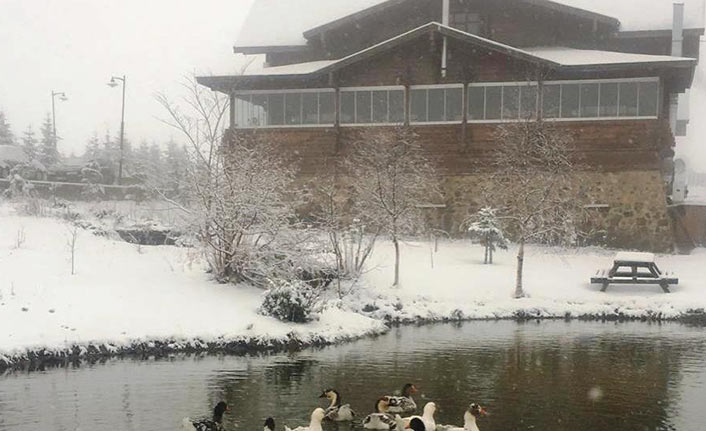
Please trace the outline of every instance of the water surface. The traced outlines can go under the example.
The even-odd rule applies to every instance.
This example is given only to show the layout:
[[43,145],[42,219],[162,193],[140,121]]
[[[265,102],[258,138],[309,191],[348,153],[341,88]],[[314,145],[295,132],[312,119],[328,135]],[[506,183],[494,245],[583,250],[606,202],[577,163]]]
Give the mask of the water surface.
[[408,380],[421,388],[418,404],[433,400],[440,406],[436,422],[462,424],[462,413],[471,400],[483,404],[492,414],[478,422],[482,430],[706,430],[706,330],[679,324],[615,323],[550,321],[525,323],[501,321],[394,328],[389,334],[338,346],[272,355],[177,357],[153,360],[116,359],[97,364],[27,373],[12,372],[0,377],[0,430],[177,430],[182,417],[207,415],[218,400],[225,399],[232,407],[225,429],[261,430],[264,417],[274,416],[278,425],[305,425],[312,409],[325,403],[317,398],[323,388],[335,387],[362,417],[372,411],[375,398],[401,387]]

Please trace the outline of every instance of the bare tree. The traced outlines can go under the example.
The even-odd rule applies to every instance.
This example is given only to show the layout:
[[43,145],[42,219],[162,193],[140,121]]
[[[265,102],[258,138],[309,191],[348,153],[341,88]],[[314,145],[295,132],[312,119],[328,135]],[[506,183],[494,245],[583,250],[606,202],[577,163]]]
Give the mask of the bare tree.
[[256,132],[225,131],[228,106],[227,97],[206,89],[193,80],[185,84],[186,94],[179,103],[173,103],[164,95],[158,95],[157,99],[169,114],[166,123],[177,129],[186,140],[190,160],[187,168],[188,186],[184,189],[187,194],[179,199],[162,194],[163,198],[183,209],[194,226],[203,245],[213,274],[220,281],[245,281],[264,286],[266,278],[279,276],[301,266],[306,257],[314,253],[306,251],[307,233],[295,223],[296,192],[293,187],[296,169],[281,157],[276,144]]
[[494,167],[494,172],[491,177],[490,201],[500,208],[502,218],[519,245],[517,260],[516,282],[514,297],[519,298],[524,297],[523,280],[524,252],[526,242],[539,242],[557,244],[574,243],[577,239],[582,211],[582,200],[578,190],[580,176],[572,148],[573,139],[568,134],[558,131],[553,124],[539,120],[528,120],[501,126],[497,134]]
[[75,275],[75,267],[76,247],[77,241],[79,234],[79,229],[76,225],[72,225],[72,226],[68,228],[67,244],[67,248],[68,248],[70,252],[71,270],[71,275]]
[[355,279],[360,276],[368,259],[371,255],[380,232],[380,227],[376,225],[368,226],[349,204],[349,196],[338,182],[335,175],[328,175],[318,181],[315,189],[314,204],[317,208],[314,212],[314,217],[319,227],[326,233],[328,246],[335,259],[337,290],[340,299],[348,292],[343,292],[341,284],[343,278],[350,278]]
[[400,258],[400,240],[404,234],[419,233],[424,228],[424,218],[420,206],[439,196],[438,179],[434,168],[425,156],[418,142],[417,135],[408,127],[397,127],[389,129],[367,129],[361,132],[351,154],[345,162],[354,193],[354,204],[357,208],[357,212],[368,225],[378,225],[381,232],[387,234],[395,247],[395,269],[393,286],[399,285]]

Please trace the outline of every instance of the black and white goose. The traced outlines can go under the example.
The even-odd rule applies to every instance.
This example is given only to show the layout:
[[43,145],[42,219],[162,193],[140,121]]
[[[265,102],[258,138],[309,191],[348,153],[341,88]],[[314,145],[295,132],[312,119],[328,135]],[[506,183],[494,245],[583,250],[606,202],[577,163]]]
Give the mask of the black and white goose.
[[326,389],[318,398],[327,398],[330,402],[330,406],[325,411],[325,419],[331,420],[337,422],[348,421],[352,421],[356,413],[351,408],[349,404],[343,404],[339,392],[334,389]]
[[401,396],[390,396],[390,398],[394,400],[395,405],[391,405],[389,409],[389,413],[411,413],[415,411],[417,407],[412,395],[416,394],[418,390],[415,385],[411,383],[406,383],[401,392]]
[[[394,417],[388,413],[389,407],[394,403],[389,396],[384,396],[377,400],[375,404],[375,412],[370,414],[363,419],[363,426],[365,429],[386,430],[397,430],[397,424]],[[402,431],[401,429],[396,431]]]
[[228,406],[224,401],[220,401],[214,408],[213,416],[211,420],[207,419],[203,419],[198,421],[193,421],[188,417],[183,419],[182,424],[182,429],[185,431],[220,431],[224,429],[222,423],[224,414],[230,410]]
[[436,431],[436,423],[434,418],[434,414],[437,408],[435,402],[428,402],[424,407],[422,416],[417,415],[405,418],[403,418],[408,427],[412,419],[416,418],[422,421],[426,429],[432,431]]
[[322,420],[324,419],[325,413],[324,409],[320,408],[317,408],[312,412],[309,426],[302,426],[294,428],[289,428],[286,424],[284,428],[286,431],[322,431]]
[[264,424],[263,431],[275,431],[275,423],[273,418],[272,417],[268,417],[265,421]]
[[445,425],[440,425],[437,427],[437,431],[480,431],[475,419],[487,414],[486,410],[482,407],[475,403],[471,403],[468,408],[464,414],[464,426],[462,427],[453,426]]

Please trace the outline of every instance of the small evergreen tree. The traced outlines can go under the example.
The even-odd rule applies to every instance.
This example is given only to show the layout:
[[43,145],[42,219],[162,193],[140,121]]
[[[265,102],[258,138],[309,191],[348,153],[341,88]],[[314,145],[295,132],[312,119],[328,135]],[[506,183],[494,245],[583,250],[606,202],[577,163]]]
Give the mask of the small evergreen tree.
[[0,110],[0,145],[14,145],[14,136],[11,130],[10,125],[7,121],[4,112]]
[[489,207],[484,207],[479,210],[468,225],[467,232],[474,238],[478,238],[485,249],[484,260],[484,264],[493,264],[493,252],[498,248],[505,250],[507,249],[507,241],[502,230],[500,221],[498,219],[496,213],[497,210]]
[[53,125],[50,114],[48,112],[40,130],[41,136],[39,156],[41,162],[47,167],[53,166],[59,161],[59,155],[57,147],[56,137],[53,132]]
[[29,125],[23,134],[22,141],[22,146],[25,152],[30,160],[35,160],[39,159],[39,150],[37,144],[37,140],[32,125]]
[[100,144],[97,132],[95,132],[89,140],[88,140],[84,154],[85,158],[90,161],[96,161],[100,160],[100,152],[101,154]]

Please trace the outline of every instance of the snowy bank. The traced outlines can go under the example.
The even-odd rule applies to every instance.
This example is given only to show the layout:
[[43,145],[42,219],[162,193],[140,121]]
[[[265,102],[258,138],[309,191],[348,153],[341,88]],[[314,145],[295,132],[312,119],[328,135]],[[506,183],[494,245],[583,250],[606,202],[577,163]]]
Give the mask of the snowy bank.
[[690,256],[666,255],[656,257],[660,268],[675,272],[681,283],[665,295],[657,285],[611,286],[605,293],[587,282],[597,269],[610,267],[614,252],[598,249],[562,250],[528,246],[525,270],[525,289],[529,297],[519,300],[512,299],[515,270],[514,250],[496,253],[494,265],[482,265],[483,249],[466,241],[441,241],[437,253],[425,242],[404,243],[402,251],[401,287],[391,288],[394,254],[392,245],[381,241],[371,258],[371,267],[354,286],[344,286],[352,292],[342,301],[333,300],[308,324],[290,324],[257,314],[263,291],[249,286],[220,285],[211,281],[196,250],[169,246],[138,246],[80,231],[76,251],[76,274],[71,276],[68,224],[57,219],[20,216],[6,203],[0,209],[0,366],[127,353],[160,354],[182,351],[211,351],[236,352],[335,343],[387,331],[387,323],[471,319],[532,318],[622,318],[677,319],[692,315],[703,316],[706,305],[706,249],[698,249]]
[[674,273],[680,280],[679,285],[670,287],[671,293],[665,294],[658,285],[611,285],[606,292],[600,292],[600,285],[590,285],[589,279],[597,270],[611,268],[615,251],[593,248],[567,250],[533,246],[526,249],[524,278],[525,299],[513,299],[517,250],[513,246],[507,251],[496,252],[494,265],[483,265],[483,248],[463,241],[441,243],[435,254],[429,243],[421,242],[406,243],[402,248],[401,281],[400,288],[392,288],[394,251],[391,245],[384,244],[377,247],[372,260],[377,264],[363,279],[364,288],[358,289],[349,301],[355,309],[371,317],[403,321],[459,319],[539,318],[563,318],[567,317],[596,318],[678,319],[696,315],[703,316],[706,304],[706,249],[697,249],[690,255],[658,255],[655,260],[660,268]]
[[195,249],[164,246],[142,247],[93,235],[87,231],[79,231],[76,252],[76,274],[71,276],[70,251],[67,245],[70,225],[57,219],[19,216],[6,204],[0,207],[0,339],[0,364],[44,357],[73,357],[88,354],[137,351],[150,352],[158,347],[165,351],[204,349],[231,351],[247,346],[262,348],[295,344],[322,344],[338,342],[388,330],[383,322],[349,311],[333,308],[324,309],[315,321],[302,325],[290,324],[257,314],[263,291],[249,286],[220,285],[211,281]]

